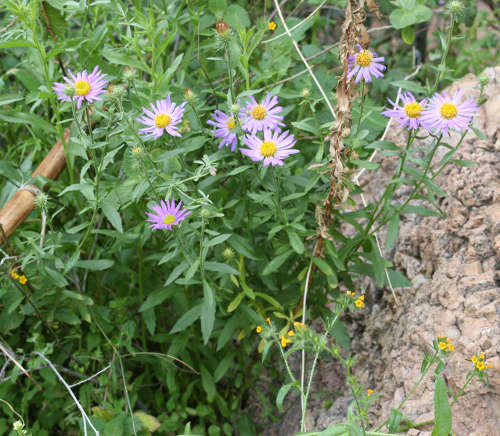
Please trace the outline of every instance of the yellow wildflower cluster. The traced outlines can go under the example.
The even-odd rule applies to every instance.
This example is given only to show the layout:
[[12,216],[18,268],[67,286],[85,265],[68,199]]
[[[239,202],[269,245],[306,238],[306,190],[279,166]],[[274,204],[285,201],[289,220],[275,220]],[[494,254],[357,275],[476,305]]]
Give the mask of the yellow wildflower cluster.
[[364,300],[364,295],[362,295],[356,299],[354,303],[358,308],[363,308],[365,307]]
[[11,272],[11,276],[14,280],[18,280],[20,284],[24,285],[25,284],[26,284],[28,280],[26,276],[24,274],[20,275],[14,270],[12,268]]
[[454,351],[454,347],[451,343],[450,340],[451,339],[444,336],[439,335],[438,338],[438,345],[441,350],[448,353]]
[[353,297],[355,296],[355,292],[353,292],[348,290],[346,293],[346,296],[349,297]]
[[473,362],[474,368],[480,371],[484,371],[484,370],[492,368],[492,364],[486,364],[485,360],[485,356],[483,352],[481,352],[478,356],[474,355],[473,357],[472,355],[471,361]]

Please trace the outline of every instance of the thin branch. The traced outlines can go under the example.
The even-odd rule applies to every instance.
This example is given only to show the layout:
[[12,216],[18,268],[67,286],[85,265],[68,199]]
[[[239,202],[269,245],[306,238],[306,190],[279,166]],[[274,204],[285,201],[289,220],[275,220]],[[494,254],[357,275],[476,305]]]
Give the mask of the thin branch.
[[34,354],[39,356],[47,363],[50,368],[56,375],[61,382],[68,391],[73,400],[78,408],[81,414],[84,421],[84,432],[86,435],[86,428],[85,419],[88,423],[97,436],[99,436],[99,432],[97,430],[93,425],[85,411],[80,403],[74,394],[70,386],[69,386],[53,364],[40,352],[34,352]]
[[333,119],[336,119],[336,115],[332,105],[318,80],[314,74],[306,59],[303,55],[297,43],[293,38],[288,27],[284,18],[279,4],[277,0],[273,0],[277,11],[279,15],[284,27],[286,32],[290,38],[299,56],[304,64],[323,97],[332,115]]

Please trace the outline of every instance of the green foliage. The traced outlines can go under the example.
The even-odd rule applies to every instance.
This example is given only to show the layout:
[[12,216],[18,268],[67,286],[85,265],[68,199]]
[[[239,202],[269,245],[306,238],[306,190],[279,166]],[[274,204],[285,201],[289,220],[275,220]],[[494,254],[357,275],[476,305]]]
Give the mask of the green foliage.
[[[434,179],[447,164],[472,165],[453,156],[457,149],[434,136],[423,155],[410,138],[407,150],[381,137],[388,120],[379,113],[398,88],[428,97],[442,46],[430,53],[430,61],[412,81],[403,79],[415,66],[406,46],[396,53],[384,34],[371,43],[387,57],[387,79],[374,82],[362,104],[353,101],[353,125],[358,125],[345,140],[344,164],[350,173],[380,167],[370,159],[374,151],[403,161],[376,205],[354,206],[361,188],[348,178],[338,182],[348,190],[348,197],[333,208],[320,255],[315,250],[320,219],[317,212],[327,198],[331,184],[329,142],[332,114],[277,17],[277,31],[269,31],[269,3],[219,0],[173,1],[125,1],[7,0],[0,5],[0,72],[0,206],[4,205],[21,185],[32,184],[49,195],[1,248],[0,305],[1,342],[34,378],[28,378],[18,366],[7,362],[0,381],[0,397],[16,405],[31,434],[81,434],[84,426],[76,401],[90,414],[89,423],[103,435],[131,434],[252,435],[260,431],[244,411],[264,365],[277,366],[268,337],[256,339],[255,328],[272,318],[275,340],[286,334],[302,314],[301,298],[312,270],[307,309],[308,319],[330,318],[326,306],[361,276],[371,277],[378,287],[404,287],[412,284],[381,254],[374,233],[387,225],[387,250],[397,241],[401,215],[440,216],[439,200],[446,195]],[[267,168],[228,148],[217,148],[219,140],[207,123],[215,109],[228,113],[252,95],[259,101],[269,92],[278,96],[287,127],[295,136],[300,153],[286,159],[283,167]],[[284,13],[292,33],[333,106],[340,64],[337,43],[345,2],[335,1],[305,21],[295,18],[294,4]],[[77,110],[70,102],[59,102],[51,87],[70,71],[92,70],[98,64],[111,84],[101,100]],[[138,133],[141,108],[169,94],[177,104],[188,101],[177,139],[167,135],[148,141]],[[493,63],[498,38],[488,33],[483,39],[450,39],[459,49],[442,74],[444,83]],[[415,44],[415,25],[429,20],[434,3],[399,0],[386,15],[407,44]],[[162,199],[180,200],[193,213],[172,231],[150,229],[146,213]],[[339,346],[349,352],[351,339],[339,311],[326,329],[336,347],[326,348],[326,337],[311,334],[307,350],[338,358]],[[58,139],[64,145],[67,167],[55,181],[30,175]],[[313,435],[360,435],[370,401],[365,396],[363,405],[350,411],[353,420]],[[484,18],[470,3],[458,18],[469,36],[476,33]],[[436,387],[436,428],[448,429],[442,385]],[[300,390],[297,382],[285,383],[268,406],[281,408],[290,389]],[[437,173],[428,170],[437,147],[447,148]],[[6,435],[17,415],[10,411],[0,419],[0,433]],[[74,391],[75,401],[42,355],[49,359]],[[395,190],[405,184],[411,195],[398,202],[393,199]],[[223,17],[229,28],[225,36],[216,32],[216,23]],[[395,412],[389,427],[396,429],[403,422]],[[11,276],[13,270],[27,275],[27,284]],[[343,308],[353,312],[361,308],[353,300]],[[354,232],[348,237],[339,230],[347,223]],[[243,147],[243,133],[238,126],[238,147]],[[307,12],[321,2],[306,2]],[[423,371],[436,362],[430,359]]]

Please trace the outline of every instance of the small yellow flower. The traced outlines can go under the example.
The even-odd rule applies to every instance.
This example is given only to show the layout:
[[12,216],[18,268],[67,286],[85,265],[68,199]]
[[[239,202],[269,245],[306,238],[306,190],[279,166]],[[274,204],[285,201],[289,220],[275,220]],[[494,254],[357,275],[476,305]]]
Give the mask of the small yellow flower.
[[19,278],[19,276],[16,272],[16,271],[12,269],[11,272],[11,277],[15,280]]
[[475,356],[472,356],[471,360],[475,365],[478,361],[478,358],[474,355]]
[[262,331],[262,327],[261,326],[257,326],[256,328],[256,332],[259,333],[263,332]]
[[356,307],[360,308],[364,308],[365,305],[364,304],[363,300],[360,298],[359,298],[353,303],[357,306]]
[[479,371],[481,371],[485,369],[485,365],[483,361],[478,361],[480,362],[477,362],[476,366]]
[[284,349],[286,347],[288,343],[292,342],[291,340],[286,338],[283,335],[281,338],[281,345]]
[[370,396],[373,394],[374,390],[371,389],[367,389],[367,395]]
[[439,342],[439,344],[438,344],[440,349],[444,351],[446,351],[447,346],[446,342]]
[[450,343],[447,344],[448,351],[454,351],[454,346]]
[[27,277],[25,275],[21,275],[19,278],[19,283],[23,285],[28,281]]
[[484,352],[481,352],[479,356],[480,359],[483,360],[484,360]]
[[355,296],[355,292],[349,291],[349,290],[346,292],[346,296],[350,297],[354,297]]
[[292,337],[296,336],[294,331],[293,330],[289,330],[291,331],[288,331],[288,336]]
[[487,369],[491,369],[492,368],[492,364],[491,363],[487,365],[486,368]]
[[305,325],[304,323],[295,321],[294,323],[294,327],[295,326],[297,330],[305,329]]
[[266,321],[270,326],[271,324],[271,320],[268,316],[266,319]]
[[268,23],[268,28],[269,30],[273,31],[275,30],[277,26],[275,22],[273,21],[272,21]]
[[440,341],[445,339],[446,337],[442,335],[438,335],[437,337],[439,341],[440,339]]

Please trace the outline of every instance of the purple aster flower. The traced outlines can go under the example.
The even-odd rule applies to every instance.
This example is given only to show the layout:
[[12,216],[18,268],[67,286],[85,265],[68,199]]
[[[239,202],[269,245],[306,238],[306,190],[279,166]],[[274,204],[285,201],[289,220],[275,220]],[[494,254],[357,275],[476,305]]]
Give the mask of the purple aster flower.
[[147,126],[147,127],[138,130],[140,133],[148,137],[159,138],[166,132],[172,136],[182,136],[178,132],[177,126],[182,120],[185,109],[186,101],[177,106],[176,103],[171,102],[170,95],[168,95],[166,99],[158,100],[154,103],[156,104],[151,103],[151,111],[143,107],[143,115],[135,119],[139,122]]
[[237,136],[234,132],[236,125],[235,121],[234,116],[225,114],[225,113],[217,109],[215,112],[211,114],[212,118],[216,121],[209,120],[207,123],[216,127],[215,137],[222,138],[218,148],[220,149],[225,146],[231,146],[231,151],[234,152],[236,148],[237,142]]
[[66,83],[55,82],[52,88],[57,95],[59,100],[66,101],[77,100],[77,108],[79,110],[84,100],[91,103],[95,100],[103,100],[100,96],[105,91],[104,89],[107,83],[105,78],[106,74],[104,74],[100,71],[98,66],[96,66],[90,75],[86,70],[75,75],[68,69],[69,77],[65,77],[63,78]]
[[279,126],[285,126],[282,122],[283,116],[277,114],[283,111],[282,107],[278,106],[278,98],[275,96],[271,97],[269,92],[266,97],[261,103],[258,103],[253,96],[251,96],[249,101],[247,101],[246,106],[247,107],[240,112],[240,118],[242,121],[242,129],[253,134],[266,128],[269,129],[276,129],[280,131]]
[[176,207],[174,200],[165,202],[162,200],[159,204],[153,205],[152,209],[156,214],[147,212],[149,219],[146,221],[153,223],[150,227],[155,230],[158,229],[165,229],[172,230],[172,226],[178,225],[183,220],[192,212],[185,209],[181,209],[182,201],[180,201]]
[[372,76],[380,78],[384,76],[383,72],[387,67],[380,63],[386,58],[382,57],[377,57],[376,53],[366,49],[363,49],[361,45],[357,44],[356,46],[359,51],[357,54],[348,56],[348,70],[349,70],[347,78],[350,79],[356,75],[355,83],[359,83],[362,78],[367,82],[372,81]]
[[421,120],[422,112],[426,104],[426,98],[419,103],[410,91],[401,95],[402,105],[394,102],[388,99],[390,103],[394,106],[393,109],[388,109],[382,112],[383,115],[394,118],[401,123],[399,127],[407,126],[410,129],[417,129],[422,125],[423,125]]
[[240,149],[240,151],[254,161],[263,161],[263,166],[266,166],[270,164],[274,166],[277,165],[281,166],[284,164],[283,159],[292,154],[298,153],[299,150],[290,148],[295,145],[294,134],[288,135],[288,130],[282,133],[278,130],[272,131],[266,128],[263,132],[264,136],[264,141],[254,134],[244,136],[244,143],[250,148],[246,149]]
[[465,130],[469,128],[472,117],[476,114],[479,109],[473,98],[461,102],[463,94],[463,90],[457,90],[451,98],[447,92],[434,94],[423,113],[421,121],[426,124],[429,131],[439,133],[446,135],[449,129],[455,129],[459,131]]

